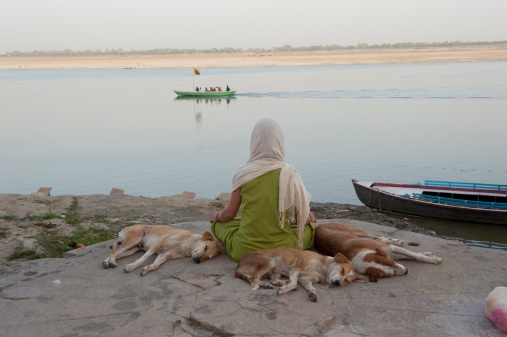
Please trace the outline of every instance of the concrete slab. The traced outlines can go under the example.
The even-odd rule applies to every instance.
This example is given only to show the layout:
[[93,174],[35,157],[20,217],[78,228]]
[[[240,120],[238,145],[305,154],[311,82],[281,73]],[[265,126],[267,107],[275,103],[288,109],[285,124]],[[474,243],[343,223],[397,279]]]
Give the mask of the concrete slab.
[[[506,336],[484,315],[484,301],[489,292],[498,286],[507,286],[507,252],[490,250],[473,250],[461,243],[373,224],[351,220],[340,220],[349,225],[384,235],[404,239],[406,248],[416,251],[431,251],[444,259],[442,265],[431,265],[413,261],[401,261],[410,271],[407,275],[380,280],[376,283],[354,283],[341,288],[316,284],[319,302],[311,302],[303,289],[278,297],[273,290],[261,289],[253,292],[249,284],[234,277],[235,263],[224,254],[197,265],[189,258],[169,261],[153,272],[143,277],[139,276],[140,269],[128,274],[123,272],[123,266],[137,259],[142,253],[120,260],[117,269],[103,269],[101,263],[109,253],[108,242],[74,250],[61,259],[44,259],[27,262],[0,269],[0,336],[11,337],[42,336],[89,337],[94,336],[121,337],[137,335],[148,336],[314,336],[325,337],[348,336]],[[175,225],[198,233],[210,228],[208,222],[192,222]]]

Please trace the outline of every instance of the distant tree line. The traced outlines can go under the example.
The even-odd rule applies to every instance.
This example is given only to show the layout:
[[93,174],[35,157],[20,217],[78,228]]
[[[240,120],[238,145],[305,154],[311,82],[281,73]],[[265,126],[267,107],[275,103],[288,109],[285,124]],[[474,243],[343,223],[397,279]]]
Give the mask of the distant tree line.
[[371,45],[364,43],[352,46],[328,45],[319,45],[294,47],[288,44],[278,47],[274,47],[270,49],[260,48],[251,48],[247,49],[239,48],[231,48],[193,49],[184,49],[166,48],[143,50],[133,50],[127,51],[122,48],[100,50],[102,49],[75,51],[69,49],[52,51],[47,51],[35,50],[31,52],[24,52],[16,51],[0,53],[0,57],[67,57],[90,56],[119,56],[142,55],[165,55],[206,53],[211,54],[235,54],[239,53],[260,54],[264,54],[272,52],[292,52],[315,51],[329,51],[353,49],[384,49],[407,48],[421,48],[448,47],[481,46],[507,45],[507,41],[481,41],[473,42],[451,41],[444,42],[419,42],[415,43],[409,42],[402,42],[391,44],[375,44]]

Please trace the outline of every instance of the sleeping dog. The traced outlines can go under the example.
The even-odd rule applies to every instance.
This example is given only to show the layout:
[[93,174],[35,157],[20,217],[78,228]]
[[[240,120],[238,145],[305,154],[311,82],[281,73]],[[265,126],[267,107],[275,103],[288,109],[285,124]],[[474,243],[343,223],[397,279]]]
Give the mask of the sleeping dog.
[[[291,248],[275,248],[251,252],[246,254],[241,260],[235,271],[235,276],[248,282],[253,286],[252,290],[256,290],[260,287],[270,289],[274,286],[281,286],[277,293],[279,295],[286,293],[296,288],[298,282],[308,291],[310,300],[316,302],[318,298],[316,291],[312,284],[314,282],[331,284],[335,286],[345,285],[355,280],[356,276],[352,265],[348,259],[341,254],[337,254],[335,257],[324,256],[312,251],[304,251]],[[281,276],[288,276],[289,282],[281,280]],[[262,278],[270,278],[270,281],[263,281]]]
[[[442,259],[430,252],[416,253],[397,246],[402,244],[402,241],[378,236],[374,234],[352,228],[337,222],[331,222],[318,225],[316,229],[314,246],[319,253],[327,255],[332,255],[340,253],[346,256],[352,263],[356,272],[368,275],[371,281],[375,281],[379,278],[384,277],[389,277],[395,275],[405,275],[408,271],[404,266],[398,263],[393,259],[392,254],[396,254],[411,259],[434,264],[440,264]],[[375,240],[364,239],[363,237],[371,238]]]
[[103,268],[116,267],[117,265],[116,259],[120,259],[132,255],[138,251],[146,251],[146,253],[133,263],[128,264],[123,268],[126,273],[130,272],[142,265],[152,254],[157,254],[155,261],[142,269],[141,276],[145,275],[149,272],[155,270],[162,264],[168,260],[191,256],[194,263],[199,263],[204,260],[213,258],[221,252],[218,240],[209,232],[202,234],[196,234],[189,231],[164,225],[152,225],[138,224],[127,227],[120,231],[118,241],[112,245],[112,251],[108,258],[103,261]]

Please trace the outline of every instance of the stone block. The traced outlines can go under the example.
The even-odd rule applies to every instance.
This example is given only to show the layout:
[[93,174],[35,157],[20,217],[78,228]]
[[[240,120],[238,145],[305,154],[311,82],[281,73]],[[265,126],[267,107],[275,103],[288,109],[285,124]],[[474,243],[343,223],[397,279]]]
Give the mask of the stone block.
[[50,196],[50,193],[52,189],[52,187],[40,187],[37,192],[33,193],[32,194],[32,195],[41,196]]
[[231,197],[231,193],[220,193],[216,199],[219,200],[226,201],[226,202],[230,201]]
[[124,195],[124,191],[123,189],[113,188],[112,189],[110,193],[110,195],[115,196],[122,196]]
[[182,196],[188,199],[194,199],[196,195],[196,193],[194,192],[184,191],[182,194]]

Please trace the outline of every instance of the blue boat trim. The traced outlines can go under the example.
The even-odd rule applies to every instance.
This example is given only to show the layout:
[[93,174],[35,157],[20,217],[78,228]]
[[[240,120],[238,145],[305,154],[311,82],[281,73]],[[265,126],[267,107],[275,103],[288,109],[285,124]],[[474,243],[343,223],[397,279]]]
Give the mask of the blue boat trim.
[[491,184],[480,183],[466,182],[454,182],[448,181],[428,180],[424,180],[424,186],[452,187],[457,188],[481,189],[494,190],[503,191],[507,191],[507,185]]

